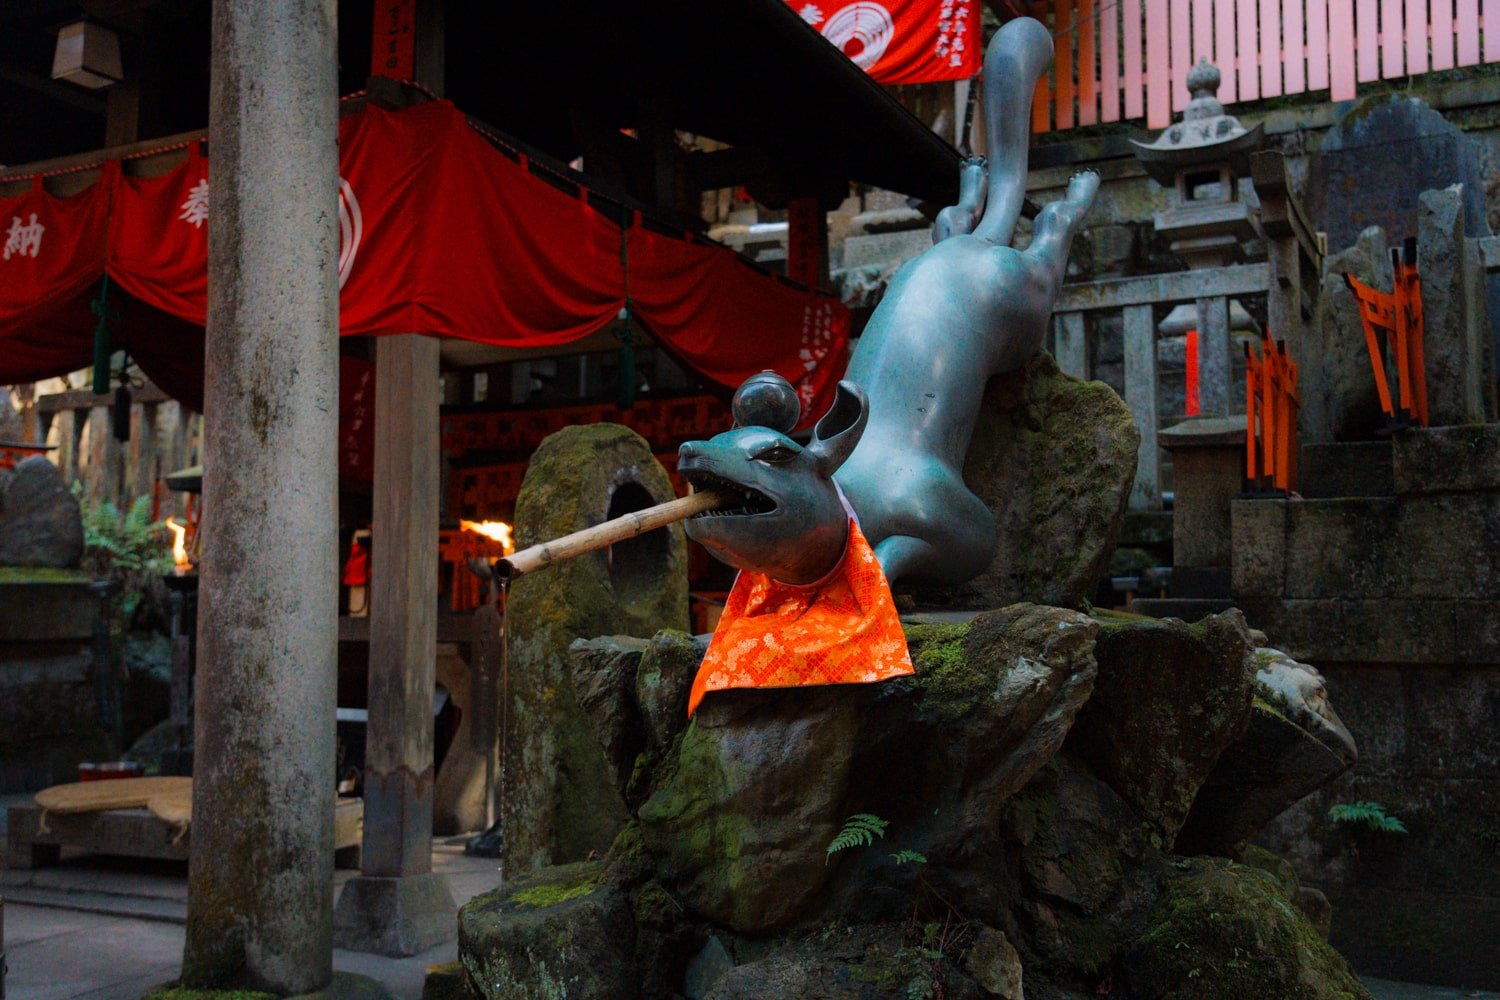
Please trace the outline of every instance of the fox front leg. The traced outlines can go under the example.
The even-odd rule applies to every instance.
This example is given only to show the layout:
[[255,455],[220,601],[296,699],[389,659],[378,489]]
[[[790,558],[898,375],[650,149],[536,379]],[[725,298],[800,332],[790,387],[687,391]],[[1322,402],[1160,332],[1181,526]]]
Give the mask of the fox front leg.
[[986,200],[988,167],[984,156],[974,156],[966,160],[961,170],[959,199],[957,204],[943,209],[939,214],[933,226],[933,243],[937,244],[955,235],[970,234],[983,214]]

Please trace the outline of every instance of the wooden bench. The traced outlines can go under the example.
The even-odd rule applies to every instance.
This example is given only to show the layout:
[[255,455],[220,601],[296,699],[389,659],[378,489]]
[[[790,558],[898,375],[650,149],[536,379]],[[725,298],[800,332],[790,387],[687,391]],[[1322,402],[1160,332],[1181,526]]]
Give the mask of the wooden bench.
[[[190,832],[180,835],[177,827],[158,818],[144,807],[69,814],[47,813],[44,831],[41,808],[33,803],[11,806],[8,811],[7,864],[10,869],[32,869],[59,864],[62,847],[76,848],[87,853],[170,860],[188,860]],[[358,798],[338,798],[334,815],[335,866],[342,868],[358,868],[363,822],[363,800]]]

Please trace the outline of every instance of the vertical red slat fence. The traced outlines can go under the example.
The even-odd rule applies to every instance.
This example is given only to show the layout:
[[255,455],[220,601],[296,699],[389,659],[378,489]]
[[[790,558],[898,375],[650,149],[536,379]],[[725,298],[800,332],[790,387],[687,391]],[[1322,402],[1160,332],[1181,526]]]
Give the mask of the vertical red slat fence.
[[1144,118],[1147,129],[1165,128],[1190,99],[1185,82],[1188,69],[1202,58],[1216,63],[1222,74],[1219,97],[1226,105],[1327,90],[1331,101],[1349,101],[1356,96],[1357,84],[1500,61],[1500,0],[1034,0],[1027,9],[1050,26],[1058,42],[1055,68],[1038,89],[1032,108],[1033,131],[1041,132]]

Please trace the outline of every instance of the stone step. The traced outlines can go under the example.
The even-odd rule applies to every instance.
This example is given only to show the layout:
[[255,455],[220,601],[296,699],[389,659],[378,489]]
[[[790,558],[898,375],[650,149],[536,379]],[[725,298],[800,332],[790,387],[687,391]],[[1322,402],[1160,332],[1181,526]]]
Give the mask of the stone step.
[[1377,441],[1306,443],[1301,447],[1298,490],[1305,499],[1317,499],[1349,497],[1388,497],[1396,494],[1392,465],[1392,444],[1390,440]]
[[20,886],[6,885],[2,893],[7,902],[56,909],[182,924],[186,922],[186,903],[181,900],[167,899],[157,896],[137,896],[94,890],[73,890],[37,887],[32,885]]

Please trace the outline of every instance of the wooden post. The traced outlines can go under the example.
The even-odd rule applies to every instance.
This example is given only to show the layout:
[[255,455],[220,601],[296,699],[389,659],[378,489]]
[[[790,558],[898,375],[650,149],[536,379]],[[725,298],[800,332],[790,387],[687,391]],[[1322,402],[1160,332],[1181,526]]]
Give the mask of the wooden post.
[[1124,376],[1126,401],[1140,434],[1137,466],[1129,505],[1136,509],[1158,509],[1161,505],[1158,434],[1158,376],[1156,332],[1152,308],[1149,304],[1125,307],[1123,324]]
[[[434,770],[433,715],[436,660],[437,571],[441,488],[440,429],[441,382],[438,340],[409,333],[376,340],[373,556],[371,565],[368,721],[366,734],[365,813],[360,875],[347,881],[336,906],[334,938],[337,947],[391,956],[414,955],[456,937],[455,905],[444,877],[431,871]],[[414,25],[413,45],[415,78],[440,94],[443,62],[441,0],[403,0],[403,6],[416,6],[402,18]]]

